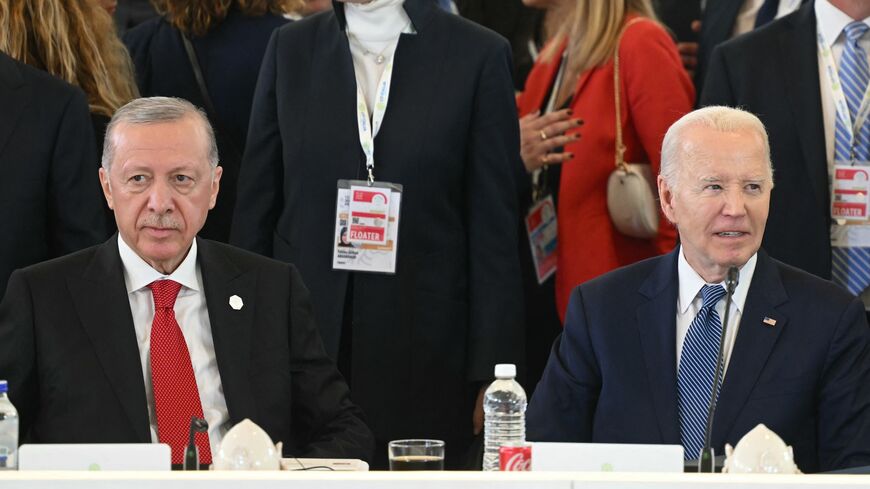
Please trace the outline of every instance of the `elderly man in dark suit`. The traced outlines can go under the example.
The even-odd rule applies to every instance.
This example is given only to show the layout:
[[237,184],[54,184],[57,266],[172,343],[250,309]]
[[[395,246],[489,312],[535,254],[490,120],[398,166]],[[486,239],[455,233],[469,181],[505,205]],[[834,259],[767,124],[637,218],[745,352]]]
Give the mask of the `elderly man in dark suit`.
[[349,398],[348,388],[324,352],[312,315],[307,292],[295,267],[196,237],[217,197],[221,175],[214,135],[204,115],[185,100],[165,98],[137,99],[118,110],[108,127],[100,179],[108,204],[114,211],[119,233],[104,244],[15,272],[0,310],[0,378],[9,379],[11,398],[21,412],[21,435],[24,443],[129,442],[161,442],[171,445],[173,463],[181,463],[191,416],[206,418],[209,432],[196,435],[202,463],[209,463],[228,427],[249,417],[294,456],[369,458],[372,437]]
[[86,98],[81,91],[43,72],[18,62],[0,51],[0,171],[4,172],[0,184],[0,196],[6,217],[0,225],[0,298],[4,292],[8,279],[13,270],[90,246],[106,239],[109,233],[102,200],[96,178],[97,160]]
[[[662,211],[679,229],[681,246],[669,254],[626,267],[579,286],[573,293],[563,334],[555,343],[547,368],[531,402],[528,415],[528,438],[534,441],[683,444],[686,459],[697,458],[704,439],[708,409],[720,354],[724,369],[712,426],[711,445],[718,454],[726,443],[733,445],[757,424],[764,423],[793,447],[796,464],[806,473],[870,464],[870,332],[860,302],[835,285],[773,259],[760,249],[773,185],[767,138],[761,122],[749,113],[725,107],[707,107],[684,116],[669,129],[663,142],[662,167],[658,182]],[[726,294],[724,281],[732,266],[738,272],[733,294]]]

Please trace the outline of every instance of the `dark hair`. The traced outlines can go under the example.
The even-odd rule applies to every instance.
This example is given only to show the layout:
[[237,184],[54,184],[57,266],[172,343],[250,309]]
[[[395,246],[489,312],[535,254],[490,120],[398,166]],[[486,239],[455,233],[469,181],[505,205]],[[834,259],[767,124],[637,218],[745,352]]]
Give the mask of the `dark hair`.
[[251,16],[259,16],[267,13],[284,14],[300,12],[304,4],[304,0],[157,0],[151,0],[156,10],[161,14],[176,28],[188,36],[203,36],[214,26],[223,21],[233,5],[240,10],[243,14]]

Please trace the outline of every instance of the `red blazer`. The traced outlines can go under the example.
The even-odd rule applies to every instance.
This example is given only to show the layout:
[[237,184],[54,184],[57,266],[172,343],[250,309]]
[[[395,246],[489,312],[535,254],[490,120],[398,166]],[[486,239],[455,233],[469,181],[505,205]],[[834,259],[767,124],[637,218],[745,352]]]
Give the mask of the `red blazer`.
[[[606,186],[608,177],[614,168],[615,148],[615,101],[613,83],[613,60],[584,72],[579,77],[571,105],[574,116],[586,121],[579,130],[582,138],[566,146],[565,151],[574,153],[575,158],[562,164],[557,213],[559,238],[556,295],[557,308],[563,321],[571,290],[579,284],[618,267],[671,250],[676,243],[676,230],[662,215],[658,238],[647,240],[625,237],[613,227],[606,207]],[[619,48],[620,60],[621,109],[623,141],[627,149],[624,157],[629,162],[651,162],[653,174],[659,173],[661,144],[666,131],[672,123],[692,109],[694,88],[683,66],[673,41],[659,25],[651,21],[633,23],[625,31]],[[520,116],[545,107],[548,90],[554,82],[561,50],[551,63],[536,63],[518,100]]]

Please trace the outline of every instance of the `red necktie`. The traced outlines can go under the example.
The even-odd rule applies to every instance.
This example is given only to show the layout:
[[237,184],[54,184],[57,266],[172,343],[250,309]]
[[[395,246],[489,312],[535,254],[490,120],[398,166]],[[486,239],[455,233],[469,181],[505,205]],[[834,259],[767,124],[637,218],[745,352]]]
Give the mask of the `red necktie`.
[[[158,437],[160,442],[168,444],[171,448],[173,465],[183,463],[185,449],[187,445],[191,420],[192,416],[203,417],[203,412],[189,353],[185,340],[175,317],[174,306],[181,284],[170,280],[159,280],[148,285],[152,292],[155,305],[155,313],[150,336],[150,343],[151,374],[158,428]],[[201,464],[210,464],[212,460],[208,433],[196,433],[195,438]]]

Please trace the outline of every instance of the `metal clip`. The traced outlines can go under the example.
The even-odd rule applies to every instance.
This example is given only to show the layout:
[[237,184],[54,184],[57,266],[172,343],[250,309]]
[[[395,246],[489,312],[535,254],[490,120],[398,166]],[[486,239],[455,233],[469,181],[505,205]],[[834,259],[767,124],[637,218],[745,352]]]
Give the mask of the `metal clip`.
[[373,168],[374,167],[371,166],[367,167],[368,175],[368,185],[371,186],[373,185],[375,180],[374,177],[373,172]]

